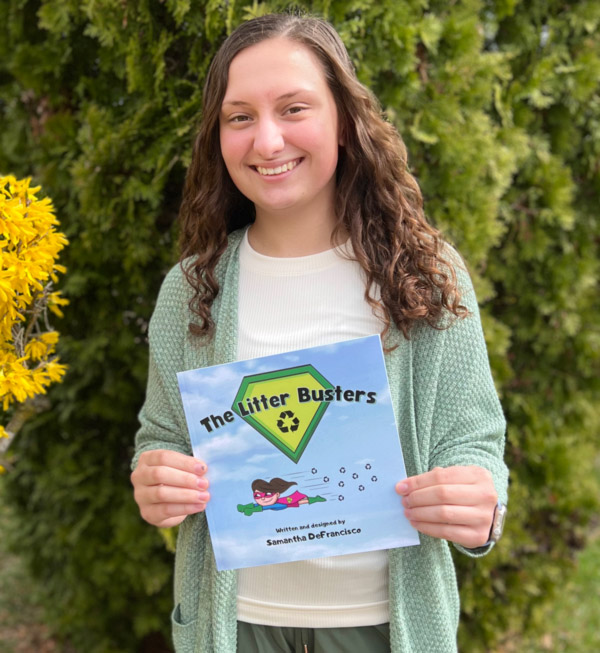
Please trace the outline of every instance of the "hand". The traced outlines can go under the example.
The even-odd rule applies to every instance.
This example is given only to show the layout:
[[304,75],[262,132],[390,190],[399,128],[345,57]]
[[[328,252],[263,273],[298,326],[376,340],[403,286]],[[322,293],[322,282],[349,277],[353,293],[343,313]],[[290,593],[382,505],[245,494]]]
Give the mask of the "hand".
[[247,516],[251,516],[254,512],[263,512],[263,507],[254,503],[250,503],[245,505],[239,504],[237,506],[237,511],[242,512]]
[[406,517],[415,528],[425,534],[454,542],[468,548],[474,548],[482,546],[488,541],[494,513],[498,498],[490,472],[483,468],[475,466],[455,466],[446,468],[437,467],[426,473],[408,478],[396,484],[396,491],[401,495]]
[[141,454],[136,468],[131,475],[131,481],[134,487],[134,497],[139,507],[142,518],[151,524],[160,527],[170,527],[180,524],[187,515],[203,511],[210,497],[207,491],[209,481],[205,478],[206,464],[192,457],[177,452],[165,450],[151,450]]

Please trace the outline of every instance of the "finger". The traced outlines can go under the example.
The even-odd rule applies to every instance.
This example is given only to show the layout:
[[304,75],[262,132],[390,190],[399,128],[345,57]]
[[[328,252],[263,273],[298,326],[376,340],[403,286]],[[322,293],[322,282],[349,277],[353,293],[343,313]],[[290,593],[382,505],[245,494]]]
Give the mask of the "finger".
[[150,467],[157,466],[169,467],[190,473],[201,475],[206,473],[207,467],[205,462],[188,455],[179,452],[167,450],[151,450],[140,454],[139,464],[143,464]]
[[193,514],[204,511],[207,503],[174,504],[165,503],[167,504],[155,504],[153,511],[159,519],[165,519],[173,517],[185,516],[191,514]]
[[[149,486],[160,485],[165,485],[175,487],[194,489],[206,489],[210,483],[205,476],[183,471],[172,467],[160,466],[151,466],[143,465],[134,473],[141,484]],[[135,476],[133,481],[135,484]]]
[[155,504],[145,507],[141,511],[141,516],[148,522],[156,526],[165,526],[165,522],[173,520],[179,520],[179,524],[188,515],[199,513],[204,511],[206,507],[206,503],[178,504],[164,504]]
[[484,545],[487,541],[487,535],[479,531],[463,525],[438,524],[426,522],[411,521],[411,525],[423,534],[450,541],[468,548],[476,548]]
[[190,504],[205,503],[211,498],[208,492],[200,490],[191,490],[159,485],[160,486],[149,486],[140,489],[137,494],[137,498],[144,504]]
[[143,486],[164,484],[181,487],[204,489],[208,488],[208,481],[204,476],[206,469],[206,464],[202,461],[180,453],[166,450],[151,450],[141,454],[138,465],[131,475],[131,481],[134,487],[138,488]]
[[486,470],[476,466],[453,466],[445,468],[437,467],[425,473],[407,478],[396,485],[396,491],[403,496],[416,490],[439,485],[468,484],[476,484],[482,479],[482,472],[489,474]]
[[151,524],[160,528],[166,528],[178,525],[184,521],[189,515],[197,513],[201,513],[204,509],[199,509],[192,512],[188,512],[182,515],[178,515],[174,517],[165,518],[146,519]]
[[470,485],[460,485],[438,485],[416,490],[402,497],[402,502],[405,507],[431,506],[446,505],[454,505],[475,506],[486,502],[487,494],[483,493],[478,486]]
[[162,521],[154,525],[160,528],[169,528],[177,526],[183,522],[186,516],[179,516],[181,517],[172,518]]
[[486,527],[489,533],[490,520],[488,510],[470,507],[453,505],[439,505],[405,509],[405,515],[410,522],[425,522],[433,524],[458,525],[473,527]]

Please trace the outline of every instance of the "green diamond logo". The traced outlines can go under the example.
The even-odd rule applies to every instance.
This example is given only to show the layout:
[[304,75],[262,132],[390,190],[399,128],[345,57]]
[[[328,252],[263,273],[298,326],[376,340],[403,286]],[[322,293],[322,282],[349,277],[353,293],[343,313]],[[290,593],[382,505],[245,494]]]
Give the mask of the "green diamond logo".
[[[327,401],[315,401],[313,397],[319,397],[318,391],[335,388],[311,364],[243,377],[231,409],[295,463],[299,461],[318,425],[329,405]],[[299,388],[302,388],[302,398],[310,397],[310,400],[300,401]]]

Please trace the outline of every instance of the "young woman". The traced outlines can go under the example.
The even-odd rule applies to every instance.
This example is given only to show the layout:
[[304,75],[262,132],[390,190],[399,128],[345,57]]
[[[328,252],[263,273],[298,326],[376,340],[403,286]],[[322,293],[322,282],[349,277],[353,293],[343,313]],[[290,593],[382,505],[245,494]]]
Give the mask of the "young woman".
[[[213,61],[206,80],[202,121],[186,183],[182,208],[182,262],[166,277],[150,327],[150,360],[147,399],[142,410],[132,480],[142,517],[155,526],[180,526],[176,564],[173,634],[177,652],[376,651],[439,653],[455,651],[459,604],[448,541],[471,556],[487,553],[498,499],[506,501],[507,473],[502,461],[504,420],[493,385],[473,291],[460,259],[425,220],[419,188],[407,168],[405,147],[395,129],[383,119],[376,99],[358,80],[338,33],[323,20],[272,14],[243,24],[226,40]],[[421,546],[217,573],[203,510],[209,500],[207,473],[210,462],[193,459],[175,377],[178,371],[339,341],[381,332],[408,476],[396,488],[410,521],[421,533]]]

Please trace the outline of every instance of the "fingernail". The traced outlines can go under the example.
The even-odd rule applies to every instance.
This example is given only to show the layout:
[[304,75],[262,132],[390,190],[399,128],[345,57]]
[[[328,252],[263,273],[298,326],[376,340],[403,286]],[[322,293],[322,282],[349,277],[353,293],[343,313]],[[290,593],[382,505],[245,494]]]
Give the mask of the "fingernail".
[[396,487],[397,492],[400,494],[404,494],[408,492],[408,484],[404,483],[398,483]]
[[203,464],[196,464],[194,470],[196,474],[204,474],[206,471],[206,466]]
[[199,492],[198,495],[198,500],[201,502],[205,503],[207,502],[209,497],[208,493],[204,492]]
[[199,488],[205,490],[208,486],[208,481],[206,478],[202,477],[197,479],[197,484]]

